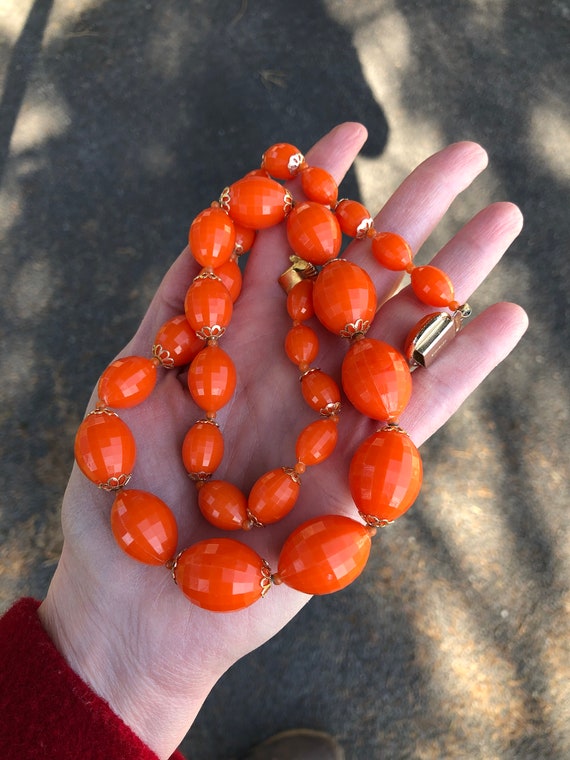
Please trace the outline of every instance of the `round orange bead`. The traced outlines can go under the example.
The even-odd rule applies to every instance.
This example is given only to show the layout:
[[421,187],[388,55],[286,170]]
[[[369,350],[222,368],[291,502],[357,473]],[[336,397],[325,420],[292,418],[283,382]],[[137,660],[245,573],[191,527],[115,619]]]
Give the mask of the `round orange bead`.
[[213,207],[202,211],[192,222],[189,232],[189,244],[192,255],[201,266],[216,268],[226,262],[233,253],[235,245],[235,231],[233,223],[225,211],[220,208]]
[[422,464],[420,454],[408,435],[402,431],[392,430],[381,430],[373,434],[360,445],[352,459],[349,471],[349,487],[356,506],[363,515],[375,517],[380,520],[392,521],[407,511],[415,500],[420,490],[422,481]]
[[219,538],[200,541],[182,552],[177,559],[174,573],[177,584],[192,603],[207,610],[219,612],[228,612],[246,608],[261,598],[263,585],[266,580],[263,560],[254,550],[239,542],[228,538]]
[[319,167],[307,167],[301,174],[301,180],[303,191],[308,199],[327,206],[334,206],[338,198],[338,186],[333,177],[325,170]]
[[155,361],[144,357],[130,356],[117,359],[110,364],[100,378],[97,391],[99,399],[107,406],[117,408],[131,408],[145,400],[152,392],[155,386],[157,377]]
[[292,320],[296,320],[300,322],[308,319],[314,315],[314,311],[312,298],[313,290],[313,280],[309,279],[304,279],[297,283],[287,294],[287,311]]
[[220,480],[212,480],[205,483],[198,492],[198,506],[205,519],[214,526],[224,530],[236,530],[244,528],[248,521],[247,512],[247,499],[240,489],[228,482]]
[[128,426],[116,415],[104,412],[89,414],[80,425],[75,438],[74,450],[76,462],[84,475],[98,486],[105,488],[114,488],[125,484],[132,472],[136,456],[136,446],[134,438]]
[[298,497],[300,488],[299,483],[281,468],[264,473],[255,483],[250,492],[248,500],[248,507],[250,512],[259,522],[265,525],[277,522],[292,510]]
[[163,501],[153,494],[141,490],[129,489],[118,493],[111,508],[111,525],[114,536],[121,549],[138,561],[151,565],[161,565],[172,559],[176,551],[178,532],[176,520],[171,510]]
[[204,346],[204,340],[198,337],[186,318],[185,314],[181,314],[165,322],[158,331],[155,337],[153,348],[153,353],[165,367],[183,366],[190,363],[191,361]]
[[186,470],[189,474],[212,473],[217,469],[223,459],[224,451],[224,441],[223,436],[216,424],[204,421],[197,421],[188,431],[184,439],[182,447],[182,459]]
[[365,338],[352,344],[344,358],[342,366],[342,385],[349,400],[358,411],[365,415],[378,420],[394,421],[398,418],[408,402],[411,395],[412,387],[411,374],[407,363],[402,355],[391,346],[383,342],[368,338]]
[[314,360],[318,353],[319,345],[318,337],[314,330],[303,324],[299,324],[291,328],[288,332],[285,341],[285,351],[289,359],[294,363],[298,365],[302,363],[310,364]]
[[365,237],[368,231],[373,225],[373,220],[364,205],[356,201],[346,199],[340,201],[335,210],[335,214],[343,233],[353,238],[360,238]]
[[384,267],[392,271],[405,271],[409,266],[413,259],[413,253],[409,245],[405,239],[396,233],[388,232],[381,232],[376,234],[372,240],[372,252],[376,260]]
[[309,406],[316,411],[324,414],[330,409],[340,404],[340,391],[338,385],[332,377],[318,369],[314,369],[301,378],[301,388],[303,397]]
[[188,385],[193,399],[198,406],[208,412],[215,412],[222,408],[231,398],[234,392],[236,384],[236,373],[234,364],[230,357],[218,345],[211,345],[204,348],[195,358],[190,366],[188,377]]
[[228,213],[231,218],[240,225],[257,230],[273,226],[282,222],[290,208],[290,196],[283,186],[271,178],[259,176],[247,176],[231,185],[222,196],[221,205]]
[[216,326],[225,329],[231,320],[233,309],[232,301],[229,291],[220,279],[207,277],[194,279],[186,294],[184,307],[187,319],[193,329],[203,337],[207,337],[210,329]]
[[338,425],[336,421],[331,419],[323,419],[312,422],[302,430],[298,437],[296,445],[296,456],[299,461],[306,465],[310,466],[318,464],[328,458],[334,450],[338,439]]
[[278,578],[287,585],[307,594],[326,594],[335,592],[349,585],[364,569],[370,553],[371,541],[367,527],[347,517],[336,515],[328,515],[310,520],[297,528],[287,539],[280,554],[278,565]]
[[428,305],[436,307],[448,307],[454,301],[454,290],[452,282],[446,273],[435,267],[427,265],[414,268],[411,273],[411,284],[416,297],[422,302]]
[[315,312],[319,320],[324,326],[335,334],[339,334],[347,327],[355,324],[360,320],[367,323],[373,319],[376,310],[377,300],[373,282],[367,273],[359,266],[351,262],[343,260],[331,262],[321,270],[315,282],[313,293],[313,301]]
[[216,268],[215,273],[220,279],[229,292],[232,303],[235,303],[241,291],[242,283],[242,274],[239,266],[234,260],[230,260],[218,268]]
[[248,252],[252,247],[255,241],[256,235],[256,231],[253,229],[244,227],[235,223],[234,224],[235,232],[236,234],[234,250],[238,256]]
[[321,265],[335,258],[339,253],[342,242],[342,235],[336,216],[323,205],[309,201],[297,204],[287,218],[287,238],[292,249],[303,259],[315,265]]
[[284,180],[291,179],[298,171],[300,166],[304,159],[300,151],[293,145],[286,143],[278,143],[267,149],[263,155],[261,167],[268,171],[270,175],[278,179]]

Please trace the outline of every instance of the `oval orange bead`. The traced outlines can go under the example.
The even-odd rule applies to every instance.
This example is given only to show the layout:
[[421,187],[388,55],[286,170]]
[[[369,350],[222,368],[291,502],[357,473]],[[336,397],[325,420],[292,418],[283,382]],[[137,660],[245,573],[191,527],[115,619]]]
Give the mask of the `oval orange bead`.
[[202,279],[198,278],[193,281],[186,294],[184,306],[187,319],[193,329],[198,333],[204,332],[203,337],[207,337],[208,329],[217,326],[225,329],[231,320],[233,309],[232,301],[229,291],[220,279],[207,277]]
[[365,338],[352,344],[344,358],[342,366],[342,385],[349,400],[358,411],[365,415],[378,420],[394,421],[398,418],[408,402],[411,395],[412,387],[411,373],[407,363],[402,355],[388,344],[369,338]]
[[234,250],[238,256],[248,252],[252,247],[256,238],[256,231],[253,229],[244,227],[241,225],[234,223],[234,225],[236,236]]
[[324,326],[335,334],[340,334],[347,326],[354,325],[360,320],[369,323],[373,318],[376,311],[377,300],[373,282],[367,273],[359,266],[351,262],[343,260],[331,262],[321,270],[314,284],[313,301],[315,312],[319,320]]
[[74,450],[76,462],[84,475],[98,486],[106,488],[115,488],[125,484],[132,472],[136,456],[136,446],[134,438],[128,426],[116,415],[104,412],[89,414],[80,425],[75,438]]
[[220,480],[212,480],[203,484],[198,493],[198,506],[205,519],[214,526],[224,530],[237,530],[246,527],[248,522],[247,509],[247,499],[241,490],[231,483]]
[[259,176],[247,176],[233,184],[222,194],[221,205],[235,222],[243,226],[257,230],[273,226],[282,222],[289,211],[291,206],[290,194],[281,184],[271,178]]
[[287,218],[287,238],[292,249],[303,259],[315,265],[321,265],[335,258],[339,253],[342,242],[342,234],[336,217],[329,209],[320,204],[309,201],[306,201],[296,205]]
[[303,191],[308,199],[327,206],[334,206],[338,198],[338,186],[333,177],[325,170],[319,167],[308,167],[301,172],[301,180]]
[[326,415],[327,409],[334,410],[335,406],[340,404],[340,390],[338,385],[333,378],[319,369],[314,369],[301,377],[301,388],[303,397],[309,406],[316,411]]
[[197,215],[190,227],[189,234],[189,244],[192,255],[201,266],[215,268],[226,262],[234,251],[236,234],[233,223],[225,211],[220,208],[213,207],[206,209]]
[[409,245],[405,239],[396,233],[388,232],[381,232],[376,234],[372,240],[372,252],[376,260],[384,267],[392,271],[405,271],[413,261],[413,253]]
[[191,361],[204,346],[204,340],[198,337],[186,318],[185,314],[181,314],[165,322],[158,331],[154,340],[153,353],[165,367],[183,366],[190,363]]
[[337,421],[330,419],[323,419],[312,422],[302,430],[298,437],[296,445],[296,456],[298,460],[306,465],[310,466],[318,464],[328,458],[333,452],[337,442],[338,436],[338,425]]
[[155,361],[144,357],[130,356],[117,359],[108,366],[99,380],[97,390],[99,399],[107,406],[117,408],[131,408],[145,400],[152,392],[155,386],[157,377]]
[[298,171],[301,164],[304,159],[300,151],[293,145],[286,143],[277,143],[266,150],[262,158],[262,168],[269,172],[270,175],[278,179],[284,180],[291,179]]
[[246,608],[261,598],[263,584],[267,581],[262,558],[253,550],[240,542],[227,538],[201,540],[182,552],[178,557],[174,573],[177,584],[192,603],[209,611],[228,612]]
[[416,297],[425,304],[433,306],[448,307],[454,301],[454,290],[452,282],[446,273],[435,267],[427,265],[414,268],[411,273],[411,284]]
[[339,202],[335,209],[335,214],[343,233],[353,238],[361,238],[366,236],[369,230],[373,225],[373,220],[369,212],[363,204],[353,200],[344,199]]
[[211,345],[204,348],[195,358],[190,366],[188,377],[188,385],[193,399],[198,406],[208,412],[215,412],[222,408],[231,398],[234,392],[236,384],[236,373],[234,364],[230,357],[218,345]]
[[158,497],[142,490],[129,489],[121,491],[115,498],[111,511],[111,525],[114,536],[121,549],[135,559],[148,565],[163,565],[175,555],[178,539],[178,532],[176,520],[170,508]]
[[294,363],[298,365],[302,363],[310,364],[314,360],[318,353],[319,345],[318,337],[314,330],[305,325],[301,324],[292,327],[288,332],[285,341],[285,351],[289,359]]
[[204,421],[197,421],[187,432],[182,445],[182,458],[185,469],[189,474],[212,473],[217,469],[223,459],[224,451],[224,441],[223,436],[216,424]]
[[220,279],[229,292],[232,303],[235,303],[241,291],[242,285],[242,275],[238,264],[235,261],[231,260],[216,269],[215,273]]
[[312,298],[313,290],[313,280],[309,279],[303,279],[291,288],[287,295],[287,311],[292,320],[305,321],[314,315],[314,311]]
[[363,516],[371,516],[380,520],[392,521],[407,511],[415,500],[421,488],[423,470],[420,454],[408,435],[402,431],[382,430],[373,434],[360,445],[352,458],[349,471],[349,485],[353,500]]
[[292,510],[298,497],[300,488],[299,483],[287,474],[281,467],[265,473],[254,484],[250,492],[248,500],[248,508],[252,515],[261,523],[265,525],[277,522]]
[[278,565],[278,577],[285,584],[306,594],[326,594],[335,592],[349,585],[364,569],[370,553],[371,541],[367,527],[347,517],[336,515],[328,515],[310,520],[297,528],[287,539],[280,554]]

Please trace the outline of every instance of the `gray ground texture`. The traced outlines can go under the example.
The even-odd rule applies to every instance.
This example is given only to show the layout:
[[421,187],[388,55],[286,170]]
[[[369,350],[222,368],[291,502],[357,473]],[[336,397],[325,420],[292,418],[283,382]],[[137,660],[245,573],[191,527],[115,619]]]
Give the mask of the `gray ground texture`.
[[568,510],[568,362],[569,332],[568,186],[570,179],[570,119],[568,83],[570,8],[566,0],[409,0],[315,1],[222,0],[0,0],[0,274],[2,350],[0,354],[0,607],[5,610],[18,596],[44,596],[61,548],[59,507],[72,462],[72,439],[98,374],[133,333],[163,272],[184,246],[190,220],[226,183],[258,163],[263,148],[284,139],[305,149],[337,122],[359,119],[371,134],[342,195],[360,198],[374,211],[416,164],[448,142],[471,138],[483,144],[491,155],[489,170],[457,201],[420,256],[427,258],[484,204],[507,199],[519,203],[527,220],[522,236],[471,301],[477,311],[500,299],[516,301],[529,311],[531,328],[518,349],[424,448],[425,486],[416,507],[383,536],[362,577],[346,591],[313,601],[278,637],[234,667],[217,685],[181,748],[194,760],[233,758],[275,731],[303,725],[337,735],[350,758],[444,758],[570,758],[570,551]]

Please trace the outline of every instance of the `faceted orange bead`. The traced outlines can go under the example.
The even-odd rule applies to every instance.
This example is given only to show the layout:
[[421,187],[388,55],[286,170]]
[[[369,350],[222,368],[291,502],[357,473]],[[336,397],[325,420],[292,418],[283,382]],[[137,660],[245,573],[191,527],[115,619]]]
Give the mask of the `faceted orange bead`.
[[313,280],[309,279],[304,279],[297,283],[287,294],[287,311],[292,320],[296,320],[300,322],[308,319],[314,315],[314,311],[312,298],[313,290]]
[[335,592],[345,587],[358,577],[364,568],[369,556],[371,545],[370,534],[366,526],[347,517],[336,515],[327,515],[312,519],[298,527],[287,539],[280,554],[278,565],[278,577],[285,584],[306,594],[326,594]]
[[80,469],[87,478],[99,486],[113,488],[123,485],[131,474],[134,466],[136,455],[136,446],[134,438],[128,426],[116,415],[104,412],[89,414],[80,425],[76,435],[74,447],[75,459]]
[[288,191],[279,183],[271,178],[256,176],[247,176],[231,185],[223,195],[221,201],[222,206],[237,224],[257,230],[273,226],[283,221],[290,208],[291,203]]
[[333,177],[325,170],[319,167],[308,167],[301,173],[301,180],[303,191],[308,200],[317,202],[326,206],[334,206],[338,198],[338,186]]
[[335,334],[339,334],[348,326],[357,324],[358,319],[368,323],[373,319],[376,310],[377,300],[373,282],[367,273],[359,266],[351,262],[343,260],[331,262],[321,270],[315,282],[313,293],[313,301],[315,312],[319,320],[324,326]]
[[337,442],[338,436],[338,425],[336,421],[331,419],[323,419],[312,422],[302,430],[298,437],[296,445],[296,456],[298,460],[306,465],[310,466],[318,464],[328,458],[333,452]]
[[153,494],[141,490],[129,489],[120,492],[115,498],[111,511],[111,525],[114,536],[118,544],[127,554],[141,562],[151,565],[163,565],[175,555],[178,539],[178,532],[176,520],[171,510],[163,501]]
[[318,337],[314,330],[305,325],[301,324],[292,327],[287,334],[285,341],[285,351],[289,359],[294,363],[298,365],[302,363],[310,364],[314,360],[318,353],[319,345]]
[[380,232],[375,235],[372,240],[372,252],[377,261],[385,268],[394,271],[405,271],[413,261],[413,253],[409,245],[405,239],[396,233],[388,232]]
[[233,304],[237,299],[241,291],[242,283],[242,274],[239,266],[235,261],[231,260],[215,269],[215,274],[220,278],[230,294],[231,299]]
[[219,538],[200,541],[182,552],[178,557],[174,573],[177,584],[192,603],[207,610],[219,612],[227,612],[246,608],[261,598],[263,585],[266,581],[266,573],[262,559],[254,550],[239,542],[228,538]]
[[316,411],[325,414],[328,406],[329,409],[340,403],[340,391],[338,385],[332,377],[318,369],[314,369],[301,377],[301,388],[303,397],[309,406]]
[[422,480],[422,464],[420,454],[408,435],[402,431],[392,430],[381,430],[373,434],[360,445],[352,459],[349,471],[349,487],[356,506],[361,513],[382,520],[392,521],[409,509],[420,491]]
[[231,398],[234,392],[236,384],[236,373],[234,364],[230,357],[218,345],[211,345],[204,348],[195,358],[190,366],[188,377],[188,384],[193,400],[199,407],[208,412],[215,412],[222,408]]
[[220,480],[211,480],[203,484],[198,493],[198,505],[204,518],[213,525],[223,530],[236,530],[244,528],[248,523],[247,508],[247,499],[240,489],[228,482]]
[[131,408],[145,400],[152,392],[155,386],[157,377],[155,361],[144,357],[130,356],[117,359],[110,364],[101,376],[98,385],[98,397],[107,407],[122,408]]
[[369,212],[364,205],[356,201],[346,199],[340,201],[335,210],[335,214],[343,233],[352,238],[360,238],[365,237],[368,231],[374,223]]
[[235,223],[234,225],[236,236],[234,250],[238,256],[248,252],[252,247],[255,241],[256,235],[256,231],[253,229],[244,227]]
[[431,306],[448,307],[454,301],[454,290],[452,282],[446,273],[435,267],[427,265],[414,268],[411,273],[411,284],[416,297],[422,302]]
[[204,340],[198,337],[186,318],[185,314],[181,314],[165,322],[158,331],[155,337],[153,348],[153,352],[165,367],[183,366],[189,363],[204,346]]
[[299,495],[300,485],[296,480],[286,473],[282,467],[265,473],[255,483],[250,492],[248,500],[248,508],[252,515],[260,522],[265,525],[277,522],[290,512],[294,506]]
[[233,223],[225,211],[220,208],[212,207],[199,213],[192,223],[189,232],[189,244],[192,255],[201,266],[216,268],[226,262],[233,253],[235,245],[235,231]]
[[301,258],[315,265],[321,265],[335,258],[339,253],[342,242],[342,234],[336,217],[329,209],[320,204],[309,201],[305,201],[296,205],[287,218],[287,235],[290,246]]
[[208,329],[217,326],[225,329],[231,320],[233,309],[232,301],[229,291],[220,279],[206,278],[198,278],[193,281],[186,294],[184,307],[187,319],[193,329],[198,333],[203,332],[206,338]]
[[212,473],[217,469],[223,459],[224,451],[224,441],[223,436],[216,424],[204,421],[197,421],[188,431],[184,439],[182,447],[182,457],[185,468],[189,474]]
[[342,366],[342,385],[349,400],[358,411],[365,415],[378,420],[395,421],[408,403],[412,390],[411,374],[407,363],[402,355],[388,344],[369,338],[365,338],[352,344],[345,356]]
[[286,143],[277,143],[266,150],[262,158],[262,168],[268,171],[270,175],[278,179],[284,180],[291,179],[298,171],[301,164],[304,159],[300,151],[293,145]]

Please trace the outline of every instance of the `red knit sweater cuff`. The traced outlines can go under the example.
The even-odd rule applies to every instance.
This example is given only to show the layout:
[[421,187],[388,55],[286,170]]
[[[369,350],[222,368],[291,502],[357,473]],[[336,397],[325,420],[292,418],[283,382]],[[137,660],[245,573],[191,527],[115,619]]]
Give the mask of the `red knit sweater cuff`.
[[[37,612],[40,602],[32,599],[21,599],[0,620],[0,758],[24,760],[109,760],[113,758],[124,760],[158,760],[156,756],[111,709],[108,704],[92,691],[66,663],[41,625]],[[180,753],[175,753],[171,760],[185,760]]]

